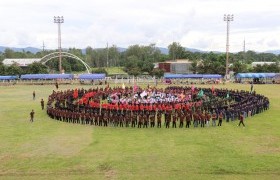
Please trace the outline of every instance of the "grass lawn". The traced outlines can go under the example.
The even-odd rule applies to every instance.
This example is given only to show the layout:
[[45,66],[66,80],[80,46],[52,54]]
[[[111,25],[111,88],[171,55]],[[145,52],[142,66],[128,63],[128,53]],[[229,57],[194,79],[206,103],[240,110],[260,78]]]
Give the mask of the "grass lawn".
[[[119,75],[120,74],[127,75],[127,74],[123,69],[122,67],[104,67],[105,69],[108,73],[108,75],[114,75],[118,74]],[[97,68],[91,68],[94,70],[95,69],[99,69]]]
[[128,74],[123,70],[123,67],[107,67],[109,68],[105,68],[109,75],[116,74],[126,74],[124,75]]
[[[269,97],[271,104],[270,110],[250,118],[245,119],[246,128],[237,127],[238,121],[228,123],[224,122],[222,127],[179,129],[152,128],[142,129],[86,126],[59,122],[51,119],[40,108],[40,101],[43,97],[45,101],[55,87],[50,85],[42,86],[27,86],[18,85],[12,86],[0,87],[0,179],[146,179],[248,179],[280,179],[280,104],[279,85],[255,85],[256,92]],[[216,88],[243,89],[249,90],[251,85],[229,84],[216,86]],[[31,109],[35,110],[35,123],[29,123],[29,114]],[[76,88],[76,85],[60,86],[60,89]],[[32,100],[32,91],[36,90],[36,100]],[[91,86],[82,86],[87,89]]]

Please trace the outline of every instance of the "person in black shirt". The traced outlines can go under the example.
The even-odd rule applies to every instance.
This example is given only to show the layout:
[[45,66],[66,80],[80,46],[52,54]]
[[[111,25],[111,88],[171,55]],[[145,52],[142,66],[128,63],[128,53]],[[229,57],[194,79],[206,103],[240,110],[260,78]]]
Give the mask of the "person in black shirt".
[[44,100],[42,98],[41,101],[40,100],[42,110],[44,110]]
[[32,110],[30,113],[30,122],[33,122],[34,120],[34,115],[35,113],[33,109]]
[[35,100],[35,95],[36,97],[35,91],[33,91],[33,100]]

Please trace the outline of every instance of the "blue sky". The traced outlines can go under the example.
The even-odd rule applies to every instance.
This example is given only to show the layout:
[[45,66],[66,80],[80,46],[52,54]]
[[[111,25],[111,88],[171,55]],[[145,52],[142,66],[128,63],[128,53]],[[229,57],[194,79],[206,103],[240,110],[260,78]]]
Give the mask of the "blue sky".
[[67,48],[71,47],[82,48],[89,46],[96,48],[105,47],[108,41],[110,47],[112,44],[122,47],[127,47],[134,44],[147,45],[153,43],[160,47],[166,47],[174,41],[179,42],[182,46],[204,50],[213,51],[225,51],[226,37],[226,22],[223,21],[224,14],[234,14],[234,20],[230,25],[230,51],[237,52],[243,50],[243,41],[245,37],[247,50],[263,51],[267,50],[280,49],[280,21],[278,20],[280,16],[280,1],[272,0],[261,1],[249,0],[171,0],[167,1],[161,0],[120,0],[116,1],[112,0],[58,0],[0,0],[0,20],[1,24],[0,29],[0,45],[12,47],[25,47],[30,46],[40,48],[45,41],[46,48],[53,49],[57,48],[57,26],[53,21],[53,16],[64,16],[65,21],[62,25],[62,47]]

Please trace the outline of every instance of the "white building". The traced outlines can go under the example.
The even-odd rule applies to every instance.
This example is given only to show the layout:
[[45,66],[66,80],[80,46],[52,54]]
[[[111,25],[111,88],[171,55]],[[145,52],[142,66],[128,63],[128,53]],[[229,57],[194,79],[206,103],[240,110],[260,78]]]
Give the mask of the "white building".
[[257,67],[255,66],[259,65],[263,66],[265,64],[270,65],[271,64],[275,64],[275,62],[252,62],[252,67]]
[[191,74],[193,73],[191,69],[192,67],[192,62],[186,59],[179,59],[181,60],[171,61],[173,60],[158,63],[158,67],[163,70],[167,73],[180,74]]
[[42,60],[39,58],[27,58],[25,59],[4,59],[3,62],[4,65],[9,66],[13,64],[16,64],[21,67],[25,67],[35,62],[39,62]]
[[170,61],[171,65],[170,67],[171,73],[179,74],[183,73],[181,74],[191,74],[193,73],[191,69],[192,65],[192,62],[188,60],[184,60],[186,59],[182,60],[178,60],[175,62]]

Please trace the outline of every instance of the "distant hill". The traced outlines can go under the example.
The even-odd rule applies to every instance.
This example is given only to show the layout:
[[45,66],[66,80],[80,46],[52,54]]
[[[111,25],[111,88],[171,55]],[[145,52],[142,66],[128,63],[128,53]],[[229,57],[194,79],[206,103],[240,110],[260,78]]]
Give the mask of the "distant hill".
[[[199,50],[194,48],[186,48],[185,46],[185,50],[195,53],[194,52],[206,53],[206,51]],[[169,52],[168,48],[158,47],[156,47],[160,49],[158,50],[160,50],[162,54],[168,54]]]
[[[23,48],[11,47],[0,46],[0,52],[4,52],[6,48],[9,48],[16,52],[20,52],[24,51],[26,52],[28,51],[34,54],[37,54],[35,53],[39,52],[43,50],[38,48],[32,47],[27,47]],[[203,51],[198,49],[192,48],[186,48],[185,46],[185,50],[195,53],[196,52],[204,53],[208,53],[211,51]],[[268,51],[260,52],[256,52],[259,53],[271,53],[276,55],[280,55],[280,50],[266,50]],[[162,52],[160,53],[165,54],[167,55],[169,51],[168,48],[160,47],[156,47]],[[117,47],[118,51],[120,52],[124,52],[128,49],[127,48]],[[87,53],[86,52],[86,48],[83,48],[82,51],[83,54]],[[213,51],[211,52],[218,53],[223,53],[218,51]],[[101,49],[99,48],[98,48],[96,49]]]
[[263,52],[266,53],[271,53],[277,55],[279,55],[280,54],[280,50],[270,50]]
[[163,54],[167,55],[169,52],[168,48],[158,47],[157,47],[161,52]]
[[[123,52],[127,50],[127,48],[117,47],[117,48],[119,52]],[[86,48],[82,49],[81,49],[83,54],[86,54]],[[99,49],[105,49],[103,48],[94,48],[98,50]]]
[[185,48],[185,50],[195,53],[195,52],[206,53],[206,51],[199,50],[194,48]]
[[6,48],[7,50],[7,48],[11,49],[16,52],[20,52],[24,51],[27,52],[28,51],[34,54],[36,54],[38,52],[43,51],[40,49],[32,47],[20,48],[12,47],[8,47],[0,46],[0,52],[4,52]]
[[[25,51],[25,52],[30,51],[30,52],[35,54],[36,53],[42,51],[42,49],[40,49],[32,47],[20,48],[12,47],[8,47],[0,46],[0,52],[4,52],[6,48],[9,48],[16,52],[20,52]],[[160,47],[158,47],[162,54],[168,54],[169,52],[168,48]],[[191,52],[203,52],[205,51],[197,50],[199,49],[189,48],[184,48],[187,50]],[[118,47],[118,51],[120,52],[124,52],[128,49],[126,48]],[[82,51],[83,54],[87,53],[86,52],[86,48],[83,48]],[[96,48],[99,49],[101,48]]]
[[117,47],[118,51],[120,52],[124,52],[128,49],[127,48]]

